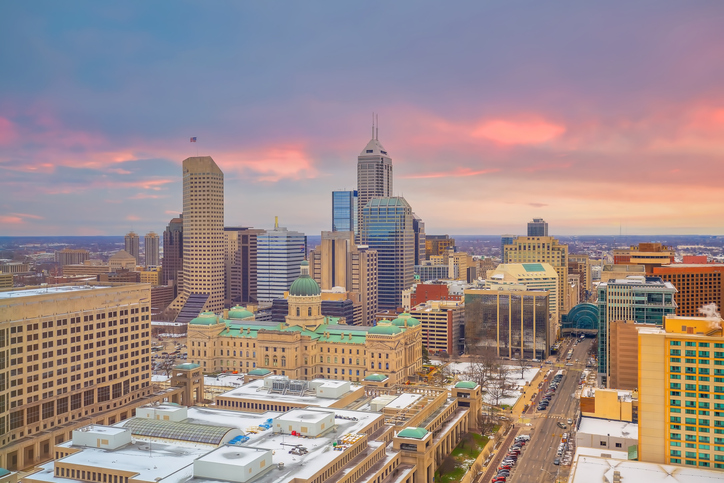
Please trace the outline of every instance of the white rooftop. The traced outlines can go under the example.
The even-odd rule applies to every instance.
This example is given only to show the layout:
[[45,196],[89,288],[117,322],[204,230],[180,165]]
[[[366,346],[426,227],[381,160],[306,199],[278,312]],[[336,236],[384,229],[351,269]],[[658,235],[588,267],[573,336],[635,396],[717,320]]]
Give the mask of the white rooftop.
[[404,393],[398,397],[385,407],[392,409],[403,409],[413,405],[422,398],[422,395],[408,393]]
[[622,421],[615,421],[586,417],[582,417],[578,431],[580,433],[599,435],[608,435],[615,437],[638,440],[638,425],[633,423]]
[[91,290],[94,290],[112,287],[108,286],[88,285],[70,286],[53,286],[41,287],[30,289],[16,290],[0,292],[0,299],[11,298],[34,296],[52,294],[58,294]]
[[[268,389],[263,388],[264,379],[258,379],[249,383],[234,389],[221,395],[221,397],[251,399],[267,402],[302,404],[321,407],[328,407],[336,402],[338,399],[330,398],[323,398],[312,395],[306,395],[302,396],[291,394],[269,393]],[[325,380],[324,385],[328,388],[330,384],[336,387],[348,381],[331,381]],[[358,387],[352,385],[352,391],[356,390]]]
[[614,472],[619,472],[622,482],[661,483],[711,483],[723,481],[724,474],[720,471],[679,466],[665,465],[618,459],[582,455],[574,460],[568,483],[614,482]]

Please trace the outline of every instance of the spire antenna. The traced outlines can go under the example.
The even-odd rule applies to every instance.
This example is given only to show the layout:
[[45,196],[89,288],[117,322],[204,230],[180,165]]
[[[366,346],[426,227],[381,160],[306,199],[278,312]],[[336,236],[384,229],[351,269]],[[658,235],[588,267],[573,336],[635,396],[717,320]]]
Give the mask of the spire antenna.
[[379,125],[378,114],[376,116],[376,126],[375,139],[378,140],[379,129]]
[[372,137],[374,140],[375,134],[375,115],[373,111],[372,116]]

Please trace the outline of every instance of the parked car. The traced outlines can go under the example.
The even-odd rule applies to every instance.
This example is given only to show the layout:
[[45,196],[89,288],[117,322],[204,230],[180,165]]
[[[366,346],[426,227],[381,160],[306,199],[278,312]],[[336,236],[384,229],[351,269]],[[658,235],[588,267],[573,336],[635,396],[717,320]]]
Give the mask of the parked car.
[[560,458],[556,457],[553,462],[554,465],[560,465]]
[[561,422],[559,422],[561,421],[557,422],[557,425],[562,429],[567,429],[567,426]]

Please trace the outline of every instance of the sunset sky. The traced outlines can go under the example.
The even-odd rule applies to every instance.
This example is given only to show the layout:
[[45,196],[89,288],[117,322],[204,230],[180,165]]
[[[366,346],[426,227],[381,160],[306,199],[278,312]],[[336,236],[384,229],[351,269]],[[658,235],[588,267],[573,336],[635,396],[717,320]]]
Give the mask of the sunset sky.
[[724,234],[724,3],[720,1],[419,1],[329,1],[87,2],[65,1],[4,2],[0,14],[0,235],[121,235],[130,230],[162,232],[168,221],[182,210],[181,161],[191,155],[211,155],[225,173],[225,225],[271,228],[276,214],[282,225],[313,235],[331,228],[331,190],[356,188],[356,159],[370,138],[372,111],[380,114],[379,140],[394,160],[394,193],[405,197],[433,234],[524,234],[526,221],[543,216],[553,235],[604,234]]

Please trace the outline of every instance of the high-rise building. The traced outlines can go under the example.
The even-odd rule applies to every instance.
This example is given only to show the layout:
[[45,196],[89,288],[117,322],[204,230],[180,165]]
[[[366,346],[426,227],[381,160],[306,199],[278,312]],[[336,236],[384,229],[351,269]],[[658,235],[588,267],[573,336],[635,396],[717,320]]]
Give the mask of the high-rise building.
[[360,308],[354,312],[357,316],[354,321],[348,320],[347,324],[362,325],[374,325],[375,316],[378,306],[378,253],[366,246],[359,246],[354,243],[354,232],[347,232],[322,232],[320,245],[311,254],[310,273],[312,277],[320,286],[323,291],[331,290],[335,287],[344,287],[352,298],[354,304]]
[[55,260],[62,273],[62,268],[66,265],[71,265],[82,264],[89,259],[89,254],[88,250],[82,249],[74,249],[67,248],[55,252]]
[[558,318],[572,308],[567,306],[568,274],[568,246],[560,243],[557,239],[548,236],[526,237],[517,237],[509,244],[504,245],[505,252],[502,263],[548,263],[555,269],[558,275]]
[[264,230],[241,227],[224,227],[225,243],[225,295],[227,305],[256,303],[257,298],[257,238]]
[[663,265],[667,265],[675,262],[675,252],[672,247],[663,245],[660,243],[639,243],[639,246],[632,246],[627,249],[613,249],[614,265],[644,265],[646,274],[653,274],[653,267],[659,267]]
[[548,291],[531,290],[519,285],[502,285],[489,289],[469,289],[464,291],[465,313],[465,337],[466,351],[470,354],[477,354],[491,349],[500,357],[532,359],[543,359],[548,356],[550,347],[549,308],[549,295]]
[[631,321],[642,323],[661,325],[665,315],[674,314],[676,306],[674,299],[676,288],[669,282],[664,282],[659,277],[631,276],[624,278],[599,284],[597,289],[599,314],[598,353],[598,369],[599,387],[608,387],[610,370],[610,324],[614,321]]
[[131,231],[125,237],[125,251],[135,258],[136,264],[140,264],[140,238],[135,232]]
[[512,245],[517,237],[516,235],[512,235],[508,234],[506,235],[502,235],[501,238],[501,259],[504,263],[505,261],[505,246],[508,245]]
[[698,317],[686,317],[667,315],[661,327],[640,329],[638,335],[638,357],[639,361],[638,382],[639,409],[638,454],[639,461],[662,464],[672,464],[724,470],[724,401],[724,386],[721,375],[724,364],[724,338],[721,319]]
[[224,174],[210,156],[203,157],[190,157],[183,161],[183,269],[182,273],[183,284],[176,299],[171,305],[171,309],[179,311],[175,321],[186,323],[204,310],[219,311],[224,307],[224,214]]
[[447,253],[448,249],[455,246],[455,239],[450,237],[449,235],[426,235],[425,240],[425,259],[428,259],[432,256],[439,256]]
[[183,215],[171,220],[167,226],[163,236],[163,247],[162,276],[161,285],[168,285],[171,280],[175,281],[175,291],[178,295],[178,289],[181,285],[180,278],[183,268]]
[[[114,286],[84,283],[75,285],[24,288],[0,293],[0,467],[15,470],[22,470],[54,457],[53,446],[69,439],[72,432],[89,423],[114,424],[131,416],[136,407],[151,402],[150,323],[150,285],[129,284]],[[124,339],[124,332],[137,337],[130,343]]]
[[464,302],[458,301],[448,301],[432,300],[417,305],[411,308],[410,315],[422,324],[422,343],[432,354],[446,354],[456,356],[464,350],[464,342],[462,335],[464,330],[465,312]]
[[270,302],[275,299],[284,297],[284,292],[288,290],[294,280],[299,276],[300,264],[305,257],[306,251],[306,238],[304,234],[279,226],[276,220],[274,229],[266,231],[257,235],[257,300],[261,302]]
[[686,264],[672,264],[653,268],[653,275],[660,277],[665,281],[671,282],[677,289],[675,300],[677,305],[676,314],[683,316],[700,316],[699,309],[708,304],[715,303],[721,312],[724,302],[724,264]]
[[144,240],[145,266],[160,266],[159,249],[159,236],[154,232],[150,232],[145,235]]
[[414,265],[421,265],[426,258],[426,242],[425,225],[422,219],[414,213],[412,213],[413,220],[414,242],[415,246],[414,259]]
[[357,222],[358,218],[358,193],[355,189],[351,191],[332,191],[332,231],[340,231],[344,232],[349,231],[356,233],[358,232]]
[[358,216],[358,239],[363,230],[363,211],[368,202],[374,198],[391,197],[393,190],[393,172],[392,161],[387,152],[378,140],[378,134],[373,126],[372,137],[358,157],[357,172]]
[[506,286],[522,286],[529,290],[538,290],[545,291],[551,295],[548,299],[551,321],[549,325],[551,332],[548,336],[549,340],[556,340],[558,333],[559,298],[558,291],[560,286],[556,270],[549,263],[526,263],[522,264],[501,264],[494,270],[487,272],[486,288],[494,289]]
[[609,323],[609,371],[608,384],[611,389],[628,390],[635,390],[638,386],[638,328],[656,328],[657,324],[638,324],[630,320],[617,320]]
[[527,224],[527,236],[530,237],[548,237],[548,223],[541,218],[536,218]]
[[362,243],[377,251],[378,257],[378,305],[380,309],[395,309],[402,306],[402,291],[411,287],[414,280],[414,253],[415,249],[411,207],[403,197],[384,197],[371,199],[364,208],[361,236]]
[[592,288],[591,271],[590,256],[583,254],[568,254],[568,274],[578,274],[580,277],[579,292],[578,301],[585,302],[590,294]]

